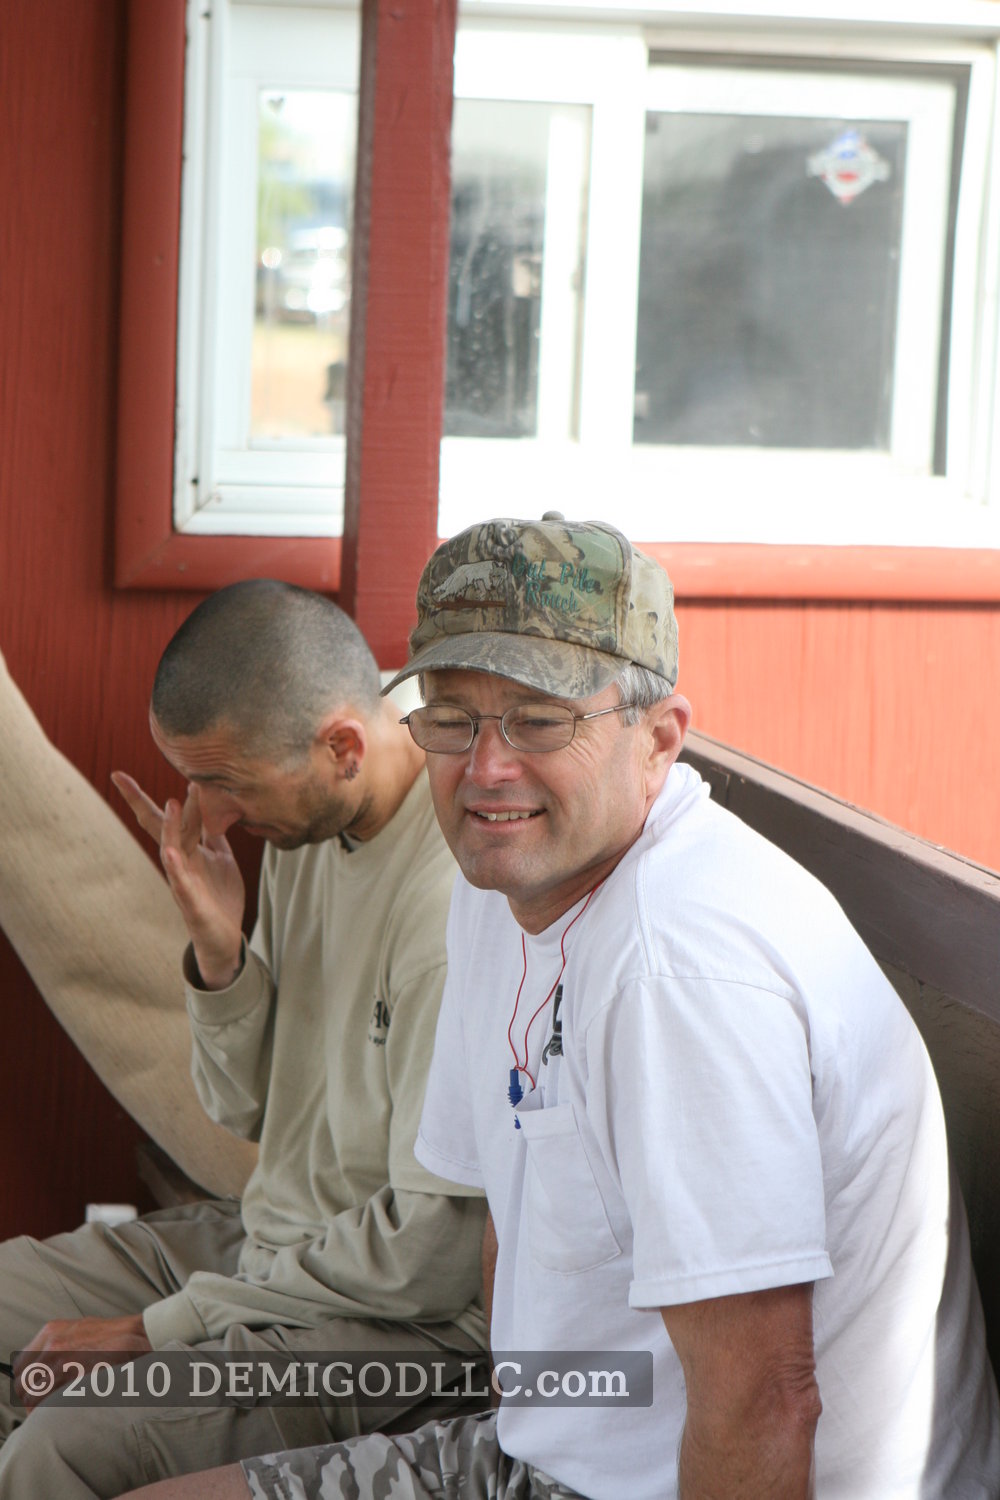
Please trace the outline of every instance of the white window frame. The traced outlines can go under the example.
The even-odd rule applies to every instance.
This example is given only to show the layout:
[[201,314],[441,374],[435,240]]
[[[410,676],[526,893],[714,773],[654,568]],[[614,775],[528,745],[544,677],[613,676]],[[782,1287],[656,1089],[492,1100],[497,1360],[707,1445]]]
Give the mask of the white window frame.
[[357,89],[360,17],[355,5],[303,6],[281,4],[281,25],[275,29],[266,7],[257,3],[213,4],[210,9],[190,0],[180,265],[180,299],[174,512],[176,529],[191,534],[339,536],[343,529],[345,439],[340,435],[297,439],[293,442],[250,441],[249,426],[256,220],[256,156],[259,89]]
[[[555,504],[569,513],[609,516],[639,540],[969,547],[1000,547],[1000,406],[996,366],[1000,245],[1000,139],[995,109],[1000,9],[983,0],[926,1],[906,23],[897,7],[806,1],[769,6],[721,0],[705,25],[706,6],[602,5],[593,0],[540,4],[527,0],[467,0],[460,13],[455,95],[591,107],[589,215],[579,390],[566,349],[572,314],[566,298],[543,291],[538,437],[530,439],[447,438],[442,441],[440,530],[444,535],[487,513],[534,513]],[[657,52],[836,59],[849,74],[852,62],[957,63],[971,67],[953,279],[946,474],[927,475],[927,443],[934,428],[926,382],[894,411],[891,453],[882,455],[747,449],[674,449],[632,444],[638,256],[645,115],[663,81],[648,56]],[[213,284],[209,269],[224,264],[219,220],[205,209],[247,174],[226,169],[223,123],[231,45],[225,4],[215,3],[209,22],[192,0],[182,233],[175,524],[184,531],[336,536],[342,529],[343,438],[316,439],[288,454],[272,447],[218,470],[219,433],[233,432],[234,387],[219,389],[217,350],[250,333],[234,334],[224,315],[239,278]],[[358,25],[352,6],[297,7],[279,4],[290,53],[278,79],[269,60],[266,86],[330,86],[330,71],[317,68],[326,49],[302,41],[311,18]],[[906,355],[907,327],[899,320],[901,368],[927,367],[934,351]],[[547,220],[555,213],[564,173],[551,170]],[[554,258],[564,271],[575,252],[569,237]],[[229,208],[224,221],[233,235],[241,211]],[[901,295],[913,297],[913,280],[906,276]],[[572,132],[562,149],[578,151]],[[255,0],[238,0],[246,14]]]
[[[698,495],[698,503],[679,518],[674,536],[689,541],[718,535],[726,540],[813,543],[873,541],[891,545],[901,538],[914,542],[911,511],[932,479],[946,239],[951,181],[953,108],[952,89],[942,82],[852,74],[849,60],[835,71],[808,75],[763,69],[745,73],[734,91],[733,71],[661,63],[650,68],[645,104],[652,110],[820,118],[906,120],[908,127],[906,191],[904,195],[893,398],[888,453],[877,454],[801,449],[635,446],[630,457],[631,484],[627,526],[636,535],[649,535],[664,494]],[[967,410],[974,372],[968,360],[951,369],[950,398],[952,409]],[[954,281],[959,286],[976,273],[977,245],[965,238],[956,245]],[[951,481],[964,479],[953,442]],[[963,322],[952,347],[969,331]]]

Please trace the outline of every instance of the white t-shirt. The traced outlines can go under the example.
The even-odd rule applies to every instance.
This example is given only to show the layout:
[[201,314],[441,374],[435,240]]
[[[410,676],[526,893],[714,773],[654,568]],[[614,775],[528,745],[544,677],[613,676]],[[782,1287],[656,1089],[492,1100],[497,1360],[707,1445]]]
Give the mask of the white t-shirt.
[[[658,1311],[660,1306],[814,1280],[814,1329],[822,1412],[816,1442],[818,1500],[994,1500],[1000,1491],[1000,1425],[960,1201],[955,1202],[948,1269],[950,1196],[943,1114],[927,1053],[907,1012],[829,893],[783,853],[708,800],[707,787],[690,767],[674,766],[639,838],[572,927],[582,903],[534,938],[521,933],[504,897],[457,882],[449,920],[447,981],[416,1154],[432,1172],[486,1190],[499,1238],[491,1339],[495,1350],[650,1350],[654,1361],[653,1404],[612,1409],[503,1405],[498,1422],[502,1447],[596,1500],[633,1500],[667,1500],[676,1494],[676,1457],[686,1409],[682,1372]],[[562,1054],[552,1048],[554,998],[539,1010],[559,974],[563,939],[567,956],[558,1016]],[[513,1107],[507,1094],[516,1051],[525,1097]]]

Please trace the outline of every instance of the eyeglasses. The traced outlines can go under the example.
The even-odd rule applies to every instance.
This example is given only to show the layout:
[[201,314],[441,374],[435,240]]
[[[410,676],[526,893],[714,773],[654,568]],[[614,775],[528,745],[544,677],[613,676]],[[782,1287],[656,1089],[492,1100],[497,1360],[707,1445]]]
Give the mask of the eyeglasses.
[[458,754],[466,752],[472,745],[483,721],[497,720],[504,738],[512,748],[531,753],[546,753],[567,747],[574,738],[577,723],[637,706],[630,702],[585,714],[577,714],[564,705],[539,703],[513,706],[501,715],[472,715],[462,709],[449,706],[430,706],[413,710],[398,722],[407,726],[414,741],[421,748],[431,753]]

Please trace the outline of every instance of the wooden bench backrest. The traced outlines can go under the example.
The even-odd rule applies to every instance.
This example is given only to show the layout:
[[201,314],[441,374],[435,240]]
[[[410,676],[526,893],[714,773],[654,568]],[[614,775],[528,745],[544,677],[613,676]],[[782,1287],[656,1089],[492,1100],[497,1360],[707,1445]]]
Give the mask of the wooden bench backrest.
[[830,889],[905,1001],[924,1038],[938,1077],[948,1125],[949,1141],[968,1210],[973,1256],[982,1295],[993,1366],[1000,1370],[1000,877],[706,737],[691,734],[683,755],[710,784],[713,798],[787,852]]

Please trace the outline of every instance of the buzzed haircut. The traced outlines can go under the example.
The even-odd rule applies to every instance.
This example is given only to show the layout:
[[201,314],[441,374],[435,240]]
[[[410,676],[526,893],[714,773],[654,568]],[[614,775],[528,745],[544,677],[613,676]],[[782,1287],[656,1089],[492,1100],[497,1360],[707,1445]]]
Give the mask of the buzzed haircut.
[[195,737],[223,725],[237,733],[245,752],[278,762],[304,757],[325,712],[346,703],[365,713],[373,713],[379,702],[380,678],[375,658],[356,625],[339,607],[319,594],[267,578],[238,583],[218,591],[198,606],[171,639],[160,660],[152,689],[151,708],[160,730],[169,737]]

